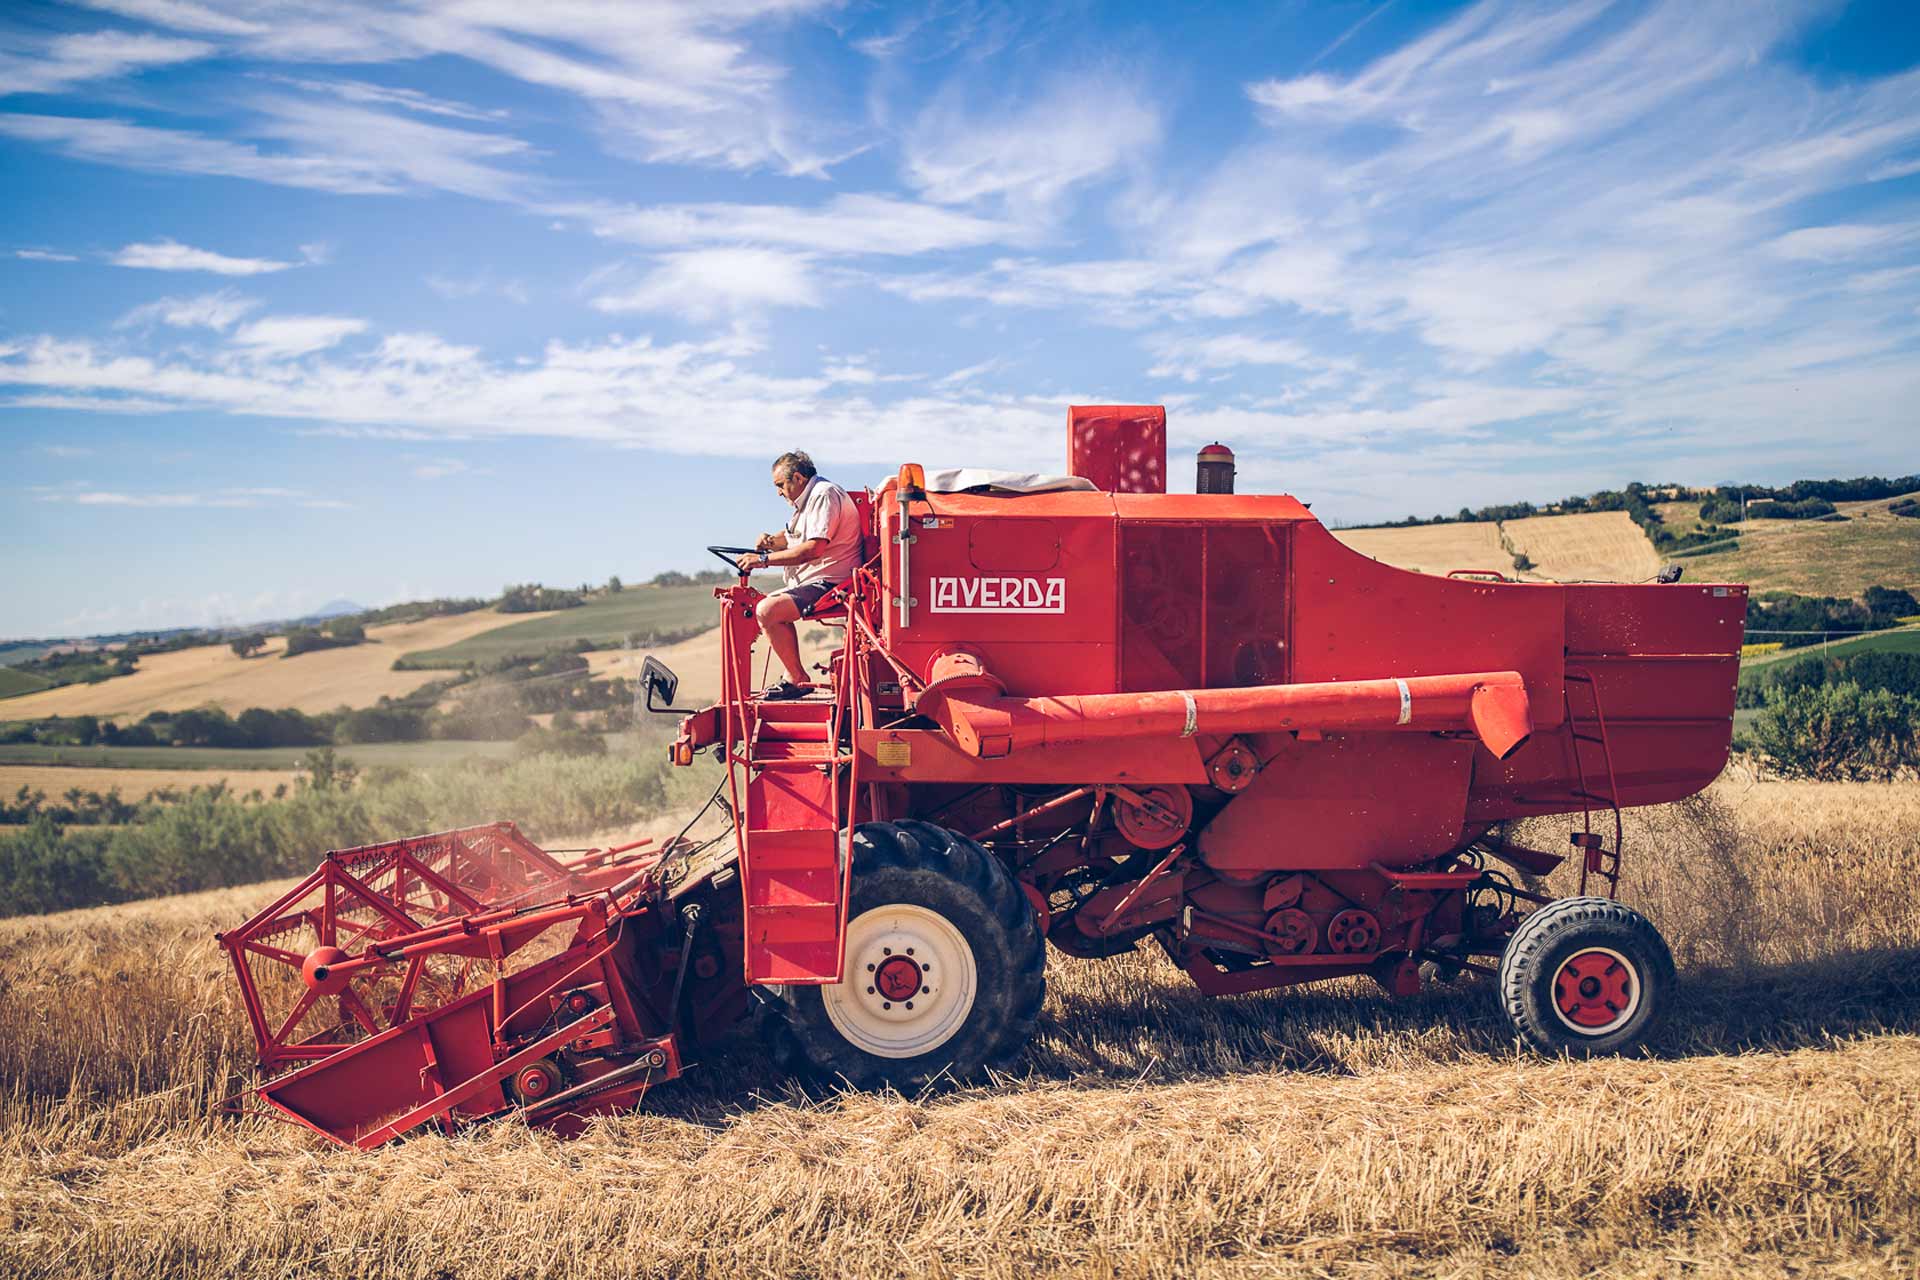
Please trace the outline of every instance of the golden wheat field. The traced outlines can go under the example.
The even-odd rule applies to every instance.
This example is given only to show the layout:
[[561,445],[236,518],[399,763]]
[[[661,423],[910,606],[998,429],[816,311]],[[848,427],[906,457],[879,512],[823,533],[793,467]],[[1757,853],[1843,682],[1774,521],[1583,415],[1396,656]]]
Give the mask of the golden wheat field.
[[[15,719],[85,715],[133,719],[152,711],[208,706],[236,713],[249,707],[292,708],[315,714],[342,706],[367,707],[383,696],[399,697],[448,673],[391,670],[394,660],[407,651],[442,647],[505,624],[501,614],[488,610],[366,628],[369,644],[309,652],[284,660],[285,637],[271,637],[265,650],[243,660],[224,645],[204,646],[142,657],[134,674],[93,684],[68,685],[6,700],[6,716]],[[548,615],[523,613],[509,620],[520,621]]]
[[1500,529],[1515,553],[1524,553],[1535,567],[1528,576],[1554,581],[1583,581],[1642,582],[1655,576],[1663,561],[1645,534],[1624,510],[1528,518],[1502,522]]
[[0,795],[11,796],[23,787],[57,799],[73,788],[103,794],[115,790],[128,802],[143,800],[158,791],[180,791],[223,784],[234,794],[244,796],[255,791],[270,796],[279,785],[292,785],[297,775],[294,770],[208,769],[131,769],[110,767],[18,765],[0,765]]
[[1513,571],[1513,553],[1500,546],[1500,526],[1487,519],[1467,524],[1432,524],[1403,529],[1328,529],[1329,533],[1364,556],[1419,573],[1450,573],[1457,569],[1471,569],[1511,575]]
[[1920,1258],[1920,918],[1909,884],[1920,846],[1920,789],[1886,785],[1790,784],[1729,777],[1698,800],[1629,815],[1630,894],[1672,939],[1682,978],[1677,1007],[1645,1058],[1588,1063],[1543,1060],[1514,1051],[1486,984],[1470,981],[1395,1003],[1358,980],[1210,1002],[1147,952],[1104,963],[1055,959],[1046,1016],[1021,1072],[990,1084],[923,1097],[798,1094],[742,1037],[651,1098],[643,1112],[601,1123],[572,1143],[509,1122],[365,1154],[329,1149],[284,1124],[216,1118],[215,1105],[242,1082],[248,1045],[210,932],[263,902],[271,885],[0,924],[0,1269],[11,1275],[559,1276],[1027,1276],[1913,1275]]
[[[1332,530],[1350,548],[1399,568],[1442,575],[1456,569],[1495,571],[1527,581],[1646,581],[1660,569],[1662,561],[1648,539],[1625,512],[1595,512],[1521,519],[1395,528]],[[1516,556],[1523,554],[1532,564],[1529,570],[1515,568]]]

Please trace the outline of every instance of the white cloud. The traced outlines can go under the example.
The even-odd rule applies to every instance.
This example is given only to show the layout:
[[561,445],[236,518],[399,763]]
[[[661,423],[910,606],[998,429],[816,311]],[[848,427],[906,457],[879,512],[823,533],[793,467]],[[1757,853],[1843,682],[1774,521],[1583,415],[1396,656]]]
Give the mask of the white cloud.
[[529,151],[526,142],[506,135],[443,126],[368,108],[283,97],[266,97],[253,104],[263,115],[253,127],[254,134],[290,148],[294,154],[387,185],[442,190],[493,200],[514,199],[524,180],[496,163]]
[[135,124],[123,120],[15,113],[0,115],[0,134],[47,146],[73,158],[146,171],[222,176],[342,194],[394,194],[424,186],[495,199],[511,199],[520,191],[521,179],[494,162],[527,151],[517,139],[434,125],[363,108],[285,99],[266,99],[256,104],[260,117],[242,125],[268,144]]
[[16,258],[33,261],[60,262],[74,262],[79,260],[77,256],[69,254],[51,251],[31,249],[18,249],[13,252]]
[[349,505],[343,501],[315,496],[300,490],[281,487],[227,488],[205,491],[126,491],[104,490],[89,487],[62,491],[42,491],[37,496],[40,501],[90,507],[239,509],[290,505],[313,509],[344,509]]
[[718,244],[740,244],[848,255],[908,256],[995,243],[1019,236],[1018,228],[1006,222],[877,194],[844,194],[816,206],[733,204],[691,204],[623,207],[601,206],[554,207],[550,212],[583,219],[602,237],[651,246],[672,247]]
[[224,35],[255,35],[269,30],[266,25],[220,12],[214,7],[185,0],[77,0],[88,7],[177,29]]
[[477,348],[446,343],[434,335],[422,333],[395,333],[383,339],[375,355],[382,363],[421,367],[447,367],[471,363],[478,355]]
[[47,444],[37,446],[37,452],[50,456],[65,459],[74,459],[93,456],[96,451],[88,447]]
[[642,311],[664,312],[700,322],[732,314],[757,312],[772,307],[816,307],[821,305],[819,289],[804,256],[763,249],[731,248],[695,250],[661,256],[657,266],[631,288],[601,294],[592,301],[596,309],[611,313]]
[[368,328],[364,320],[343,317],[290,315],[267,317],[244,326],[234,333],[234,342],[260,358],[275,359],[299,356],[327,349]]
[[286,76],[270,78],[303,91],[331,96],[363,106],[395,106],[417,113],[478,122],[496,122],[508,119],[509,113],[503,109],[484,109],[464,103],[436,97],[414,89],[381,85],[355,80],[317,80]]
[[169,271],[196,271],[233,276],[249,276],[286,270],[295,264],[267,259],[233,257],[181,244],[170,239],[153,242],[129,244],[110,256],[109,261],[121,267]]
[[[580,99],[594,108],[608,143],[650,161],[692,162],[744,169],[770,167],[794,174],[817,174],[852,150],[842,129],[816,121],[789,99],[784,68],[753,51],[758,32],[829,6],[829,0],[662,0],[644,5],[609,5],[592,0],[549,0],[537,5],[432,5],[413,0],[348,9],[322,0],[289,0],[273,7],[271,23],[258,21],[259,9],[247,0],[89,0],[96,5],[175,28],[228,37],[232,48],[257,58],[295,63],[390,63],[444,56],[464,59],[513,78]],[[393,100],[377,93],[360,92],[357,101],[449,116],[443,99]]]
[[423,280],[429,289],[442,298],[458,300],[487,296],[496,296],[518,305],[524,305],[531,301],[532,296],[525,283],[517,279],[497,280],[488,272],[483,271],[469,276],[427,275]]
[[1148,342],[1148,346],[1159,358],[1159,362],[1148,370],[1149,377],[1175,377],[1191,383],[1207,372],[1250,366],[1324,367],[1325,362],[1298,341],[1241,334],[1222,334],[1205,337],[1164,335]]
[[450,478],[470,473],[473,469],[466,463],[458,459],[441,457],[413,466],[412,473],[416,478],[430,480]]
[[0,96],[12,94],[55,94],[81,83],[115,77],[150,67],[175,64],[200,58],[212,52],[214,47],[203,42],[110,30],[58,36],[37,47],[0,53]]
[[1776,238],[1766,247],[1778,257],[1799,261],[1834,262],[1912,239],[1920,232],[1920,224],[1890,225],[1838,224],[1801,228]]
[[1054,430],[1060,405],[1052,399],[904,395],[878,403],[825,377],[776,377],[742,364],[740,340],[726,334],[703,342],[662,344],[618,337],[596,343],[549,342],[537,361],[496,363],[469,353],[442,363],[402,364],[373,352],[295,355],[264,350],[238,364],[220,353],[176,352],[161,360],[104,350],[91,343],[37,337],[0,350],[0,383],[73,396],[137,395],[200,411],[311,420],[317,432],[399,439],[518,436],[568,437],[684,453],[760,457],[770,436],[832,439],[840,457],[887,466],[897,464],[900,439],[911,438],[929,463],[992,458],[1006,466],[1057,467]]
[[954,205],[992,199],[1029,217],[1049,217],[1070,190],[1104,176],[1140,155],[1160,138],[1159,113],[1129,86],[1129,77],[1107,73],[1099,77],[1100,91],[1089,92],[1078,76],[1061,75],[1054,91],[1013,111],[972,114],[961,107],[956,96],[945,99],[923,113],[905,139],[907,179],[931,200]]
[[257,299],[244,297],[229,290],[183,298],[167,297],[137,307],[125,314],[118,323],[122,327],[144,324],[159,323],[181,328],[201,327],[224,331],[262,303]]

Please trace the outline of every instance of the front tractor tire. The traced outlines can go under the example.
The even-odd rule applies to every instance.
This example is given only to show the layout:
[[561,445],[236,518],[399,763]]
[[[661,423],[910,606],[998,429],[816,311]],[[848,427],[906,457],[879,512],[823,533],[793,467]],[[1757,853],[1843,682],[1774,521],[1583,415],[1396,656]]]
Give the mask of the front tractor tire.
[[1620,1054],[1640,1045],[1663,1017],[1674,987],[1674,964],[1667,944],[1646,917],[1610,899],[1590,896],[1558,900],[1525,917],[1509,941],[1497,971],[1503,1009],[1521,1039],[1544,1054],[1589,1057]]
[[818,1082],[914,1092],[939,1079],[965,1080],[1011,1062],[1031,1039],[1044,997],[1045,943],[1025,895],[996,857],[971,840],[923,821],[863,824],[855,829],[844,982],[831,986],[762,987],[762,1032],[777,1067]]

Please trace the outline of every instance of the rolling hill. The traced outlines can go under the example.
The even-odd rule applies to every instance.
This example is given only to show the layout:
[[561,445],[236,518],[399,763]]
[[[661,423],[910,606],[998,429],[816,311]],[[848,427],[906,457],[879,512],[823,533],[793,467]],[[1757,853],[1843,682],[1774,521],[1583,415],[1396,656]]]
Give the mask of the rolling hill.
[[[1893,515],[1887,509],[1900,498],[1834,504],[1844,521],[1749,520],[1729,527],[1736,534],[1736,544],[1685,559],[1689,577],[1748,582],[1755,591],[1781,590],[1804,595],[1851,597],[1874,585],[1920,591],[1920,519]],[[1697,503],[1658,504],[1664,522],[1676,532],[1685,532],[1697,522]]]
[[[1332,530],[1344,544],[1386,563],[1421,572],[1444,573],[1454,569],[1494,570],[1528,581],[1646,581],[1667,561],[1625,511],[1523,517],[1524,519]],[[1730,526],[1725,546],[1673,557],[1691,581],[1744,582],[1757,594],[1775,590],[1815,596],[1856,597],[1873,585],[1920,591],[1920,519],[1891,515],[1892,499],[1835,504],[1842,521],[1755,519]],[[1653,504],[1665,527],[1678,535],[1700,530],[1698,500]],[[1514,567],[1514,555],[1525,554],[1533,568],[1521,572]]]
[[235,713],[250,707],[293,708],[309,712],[374,704],[381,696],[401,696],[436,678],[431,670],[392,670],[396,657],[412,649],[445,647],[502,625],[502,616],[487,609],[474,612],[367,628],[368,644],[316,651],[284,660],[285,638],[275,636],[260,654],[241,660],[225,645],[201,646],[143,657],[135,673],[94,684],[75,684],[23,694],[0,702],[0,718],[15,720],[86,714],[134,720],[151,711],[213,706]]
[[631,635],[681,638],[690,632],[717,626],[717,605],[710,584],[678,587],[634,587],[613,595],[596,596],[580,607],[539,615],[519,615],[517,620],[466,635],[453,644],[413,649],[403,656],[407,667],[417,669],[451,669],[513,657],[535,657],[557,648],[569,648],[584,640],[597,650],[624,647]]

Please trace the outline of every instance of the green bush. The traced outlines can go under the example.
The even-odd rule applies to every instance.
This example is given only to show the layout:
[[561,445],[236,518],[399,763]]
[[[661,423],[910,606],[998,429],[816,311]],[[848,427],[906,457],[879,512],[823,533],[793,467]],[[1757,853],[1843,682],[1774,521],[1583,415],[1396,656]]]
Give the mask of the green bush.
[[1755,519],[1816,519],[1835,514],[1836,509],[1832,502],[1816,497],[1795,501],[1764,500],[1751,503],[1748,508],[1748,516]]
[[287,644],[282,658],[290,658],[314,651],[358,644],[365,641],[364,629],[355,624],[336,627],[331,623],[327,632],[311,627],[289,628],[286,638]]
[[1851,680],[1838,683],[1776,691],[1753,727],[1753,746],[1783,776],[1830,780],[1884,779],[1920,765],[1915,733],[1920,732],[1920,700],[1884,689],[1864,690]]
[[55,911],[122,901],[131,896],[113,880],[106,863],[107,834],[99,831],[70,831],[65,833],[51,817],[41,815],[16,834],[0,839],[0,883],[6,895],[0,899],[0,915]]
[[[174,803],[144,805],[138,824],[111,829],[63,829],[45,813],[0,838],[0,916],[45,912],[256,881],[310,871],[327,850],[510,818],[537,842],[624,826],[664,808],[668,794],[663,736],[647,735],[635,753],[610,757],[598,736],[588,734],[600,748],[596,757],[540,752],[511,762],[487,760],[360,781],[325,748],[311,754],[300,786],[280,799],[240,798],[221,786],[196,789]],[[688,786],[676,779],[675,802],[687,802]]]

